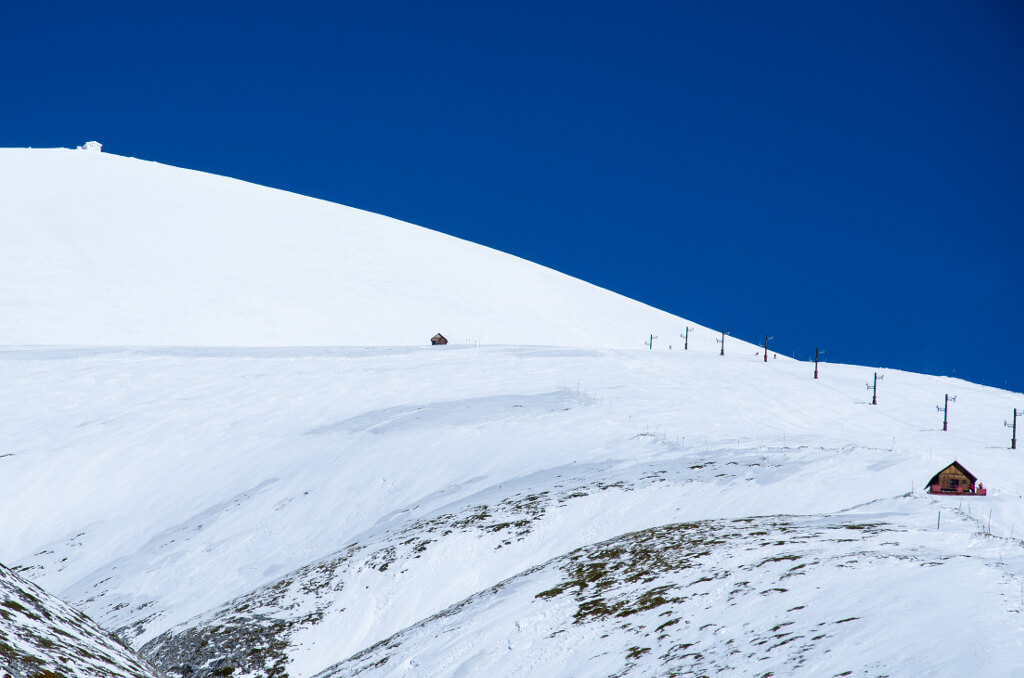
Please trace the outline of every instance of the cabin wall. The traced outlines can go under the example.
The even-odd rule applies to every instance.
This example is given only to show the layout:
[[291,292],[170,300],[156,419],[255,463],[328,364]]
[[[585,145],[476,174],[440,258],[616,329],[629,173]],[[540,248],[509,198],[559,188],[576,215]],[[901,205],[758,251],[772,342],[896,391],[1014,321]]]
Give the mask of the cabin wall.
[[939,474],[939,485],[943,491],[950,490],[956,491],[952,481],[957,480],[957,486],[966,492],[971,486],[971,482],[969,477],[957,469],[954,468],[945,470]]

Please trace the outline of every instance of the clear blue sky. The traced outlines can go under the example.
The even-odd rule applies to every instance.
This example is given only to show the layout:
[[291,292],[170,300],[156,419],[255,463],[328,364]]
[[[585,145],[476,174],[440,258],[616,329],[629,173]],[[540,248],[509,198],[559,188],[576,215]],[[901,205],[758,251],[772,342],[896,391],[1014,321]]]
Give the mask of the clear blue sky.
[[[222,174],[379,212],[513,253],[753,342],[773,333],[776,351],[805,359],[820,345],[829,360],[947,374],[1024,392],[1024,5],[1018,2],[341,2],[199,3],[0,3],[0,146],[73,146],[97,138],[111,152]],[[648,328],[637,327],[638,348]]]

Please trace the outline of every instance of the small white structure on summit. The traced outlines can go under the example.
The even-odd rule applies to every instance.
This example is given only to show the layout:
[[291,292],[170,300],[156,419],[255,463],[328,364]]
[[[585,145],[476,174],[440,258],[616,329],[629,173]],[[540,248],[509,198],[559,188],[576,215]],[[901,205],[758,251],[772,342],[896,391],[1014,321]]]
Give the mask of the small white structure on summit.
[[88,141],[83,145],[78,147],[79,150],[83,150],[91,152],[101,152],[102,148],[102,144],[97,141]]

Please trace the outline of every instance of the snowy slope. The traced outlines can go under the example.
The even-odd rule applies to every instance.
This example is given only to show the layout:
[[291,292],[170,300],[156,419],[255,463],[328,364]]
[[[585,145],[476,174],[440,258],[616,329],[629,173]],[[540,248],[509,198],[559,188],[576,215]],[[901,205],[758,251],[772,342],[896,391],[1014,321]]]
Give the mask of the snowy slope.
[[[729,339],[722,357],[713,331],[698,327],[686,352],[677,349],[685,321],[517,258],[394,220],[242,182],[105,154],[61,150],[0,152],[0,560],[116,633],[169,675],[608,675],[612,674],[851,675],[960,675],[970,666],[994,677],[1018,675],[1024,607],[1024,471],[1003,423],[1024,396],[951,379],[886,370],[874,407],[865,388],[873,368],[823,364],[819,381],[808,364],[782,358],[764,362],[754,346]],[[940,498],[922,492],[927,479],[956,458],[991,490],[986,498]],[[954,643],[969,650],[944,663],[927,650]],[[947,433],[934,406],[956,393]],[[454,342],[446,347],[423,346],[439,330]],[[661,337],[652,351],[642,347],[651,332]]]
[[390,218],[236,180],[103,153],[58,149],[1,149],[0,160],[0,345],[51,344],[98,345],[422,345],[440,330],[451,342],[512,343],[640,348],[650,333],[676,337],[683,322],[668,314],[518,258]]
[[[816,382],[807,364],[781,359],[764,363],[754,353],[718,355],[714,343],[688,351],[606,351],[527,347],[371,349],[10,349],[0,353],[5,418],[0,427],[10,455],[0,459],[0,515],[24,517],[1,525],[3,555],[39,583],[131,640],[164,669],[215,663],[249,642],[266,648],[259,667],[285,666],[293,677],[316,673],[481,591],[573,551],[630,532],[674,523],[770,516],[824,516],[913,492],[906,501],[881,508],[884,532],[913,533],[913,542],[864,545],[927,561],[957,556],[973,562],[963,596],[978,614],[1011,614],[999,631],[983,625],[964,642],[1017,649],[1019,598],[1012,598],[1024,573],[1019,536],[1024,519],[1024,476],[1001,421],[1021,396],[954,380],[888,371],[875,408],[866,396],[871,369],[827,364]],[[982,478],[992,493],[982,500],[937,499],[921,493],[928,478],[955,457]],[[993,536],[978,540],[966,527],[954,538],[952,513],[934,534],[925,529],[941,506],[968,513],[971,501]],[[830,550],[806,579],[825,591],[841,588],[843,551]],[[933,606],[925,585],[900,603],[915,624]],[[959,394],[948,433],[934,407],[946,391]],[[984,658],[992,675],[1008,675],[1013,653],[993,651]],[[557,607],[551,634],[571,623],[565,595],[544,602]],[[402,641],[444,667],[463,664],[417,641]],[[730,619],[722,601],[681,628]],[[871,600],[903,580],[885,569]],[[887,664],[894,648],[880,646],[863,661]],[[842,611],[817,603],[814,625]],[[57,506],[33,506],[40,492],[61,498]],[[915,642],[951,631],[936,621]],[[942,587],[946,570],[937,569],[922,580]],[[552,587],[528,585],[522,601]],[[852,641],[839,632],[823,651]],[[883,614],[875,601],[862,614]]]
[[32,584],[0,564],[0,678],[31,678],[37,676],[59,676],[70,678],[156,678],[157,672],[143,660],[81,613]]
[[[320,674],[320,678],[371,676],[676,675],[795,675],[808,677],[846,675],[965,675],[981,669],[988,675],[1018,676],[1024,641],[1004,628],[1020,629],[1021,603],[1012,573],[1024,564],[1018,555],[1010,567],[1000,559],[1006,543],[977,534],[976,524],[955,518],[947,531],[936,536],[927,508],[909,500],[884,500],[838,516],[749,518],[668,525],[622,536],[577,550],[479,593]],[[964,625],[963,613],[974,608],[953,592],[965,589],[982,595],[990,605]],[[944,652],[936,639],[957,639],[956,652]]]

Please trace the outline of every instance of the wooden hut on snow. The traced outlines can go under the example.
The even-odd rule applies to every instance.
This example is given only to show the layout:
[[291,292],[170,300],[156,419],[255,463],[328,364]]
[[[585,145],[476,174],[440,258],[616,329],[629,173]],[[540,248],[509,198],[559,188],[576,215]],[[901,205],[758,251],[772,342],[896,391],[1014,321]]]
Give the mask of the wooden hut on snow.
[[929,493],[934,494],[978,495],[983,497],[987,492],[982,483],[977,483],[977,478],[958,462],[956,460],[938,473],[929,481],[928,486]]
[[431,345],[447,345],[448,341],[442,334],[438,333],[431,339]]

